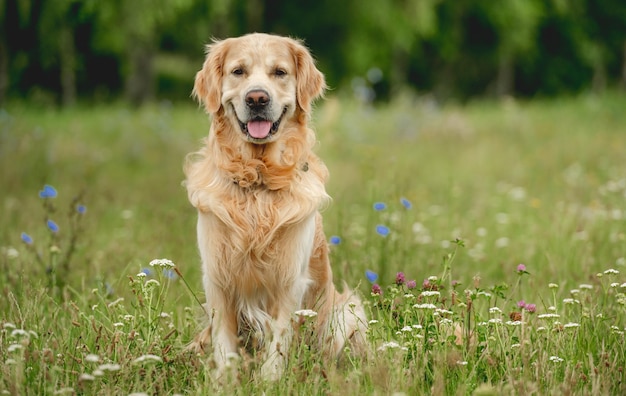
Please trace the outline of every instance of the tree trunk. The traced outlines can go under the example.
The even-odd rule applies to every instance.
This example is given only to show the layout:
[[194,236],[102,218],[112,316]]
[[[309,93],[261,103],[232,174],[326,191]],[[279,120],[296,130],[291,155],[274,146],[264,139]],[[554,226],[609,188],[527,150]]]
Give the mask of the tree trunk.
[[152,41],[148,38],[135,39],[130,41],[128,46],[129,54],[129,72],[126,77],[125,88],[127,100],[133,105],[137,107],[154,98],[154,51]]
[[74,41],[74,35],[72,29],[66,25],[61,28],[59,48],[60,56],[60,73],[62,96],[62,103],[64,107],[74,106],[76,100],[76,94],[77,90],[76,85],[76,51]]
[[508,55],[500,55],[499,59],[498,70],[496,78],[496,83],[495,92],[497,97],[501,98],[509,96],[513,93],[514,83],[514,66],[513,57]]
[[626,91],[626,40],[624,41],[623,54],[622,72],[621,75],[621,88]]

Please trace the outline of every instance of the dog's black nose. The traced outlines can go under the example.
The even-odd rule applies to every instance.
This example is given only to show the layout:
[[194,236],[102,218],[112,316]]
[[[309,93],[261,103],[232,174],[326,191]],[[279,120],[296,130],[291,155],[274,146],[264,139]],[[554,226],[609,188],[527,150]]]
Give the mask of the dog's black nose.
[[265,107],[269,103],[270,99],[269,95],[266,91],[262,90],[253,90],[248,92],[245,99],[247,106],[253,109],[257,109]]

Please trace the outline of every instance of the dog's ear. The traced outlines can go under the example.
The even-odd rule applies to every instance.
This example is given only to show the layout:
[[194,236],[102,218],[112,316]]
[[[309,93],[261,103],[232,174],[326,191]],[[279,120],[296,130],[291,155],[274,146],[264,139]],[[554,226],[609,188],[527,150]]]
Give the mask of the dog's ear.
[[221,89],[223,74],[223,66],[229,45],[227,39],[222,41],[216,41],[206,46],[206,58],[201,70],[196,73],[194,86],[192,94],[205,108],[208,113],[216,113],[221,106]]
[[312,102],[317,98],[322,96],[327,87],[325,81],[324,75],[316,68],[314,60],[309,52],[302,42],[293,40],[291,43],[291,50],[294,57],[296,68],[296,78],[297,82],[296,95],[298,106],[306,113],[310,112]]

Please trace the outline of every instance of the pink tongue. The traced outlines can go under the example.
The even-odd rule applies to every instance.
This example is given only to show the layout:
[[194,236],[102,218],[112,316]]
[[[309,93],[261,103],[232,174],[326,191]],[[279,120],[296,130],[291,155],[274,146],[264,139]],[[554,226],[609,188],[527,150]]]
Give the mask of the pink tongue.
[[260,139],[267,137],[269,135],[272,123],[269,121],[251,121],[247,123],[248,132],[252,137]]

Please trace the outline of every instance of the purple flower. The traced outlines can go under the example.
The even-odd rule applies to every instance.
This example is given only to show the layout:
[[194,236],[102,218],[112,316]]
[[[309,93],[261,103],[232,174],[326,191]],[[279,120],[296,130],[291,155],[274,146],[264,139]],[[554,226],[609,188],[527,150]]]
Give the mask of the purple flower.
[[375,202],[373,206],[374,210],[378,211],[382,211],[382,210],[386,209],[386,204],[382,202]]
[[526,304],[524,308],[527,312],[532,313],[536,312],[536,305],[534,304]]
[[339,245],[341,242],[341,238],[338,236],[331,236],[329,240],[329,243],[332,245]]
[[378,275],[374,272],[370,270],[366,270],[365,273],[366,277],[370,283],[374,283],[378,278]]
[[48,220],[47,223],[48,228],[54,233],[56,233],[59,231],[59,227],[58,226],[54,221],[50,220]]
[[519,264],[517,267],[517,273],[521,275],[521,274],[526,273],[526,266],[523,264]]
[[23,232],[21,234],[21,240],[25,243],[29,245],[33,243],[33,239],[27,233]]
[[387,226],[381,225],[377,225],[376,228],[376,232],[380,235],[384,237],[388,236],[390,232],[390,230]]
[[379,285],[377,284],[373,284],[371,290],[372,294],[381,295],[382,295],[382,291]]
[[520,300],[519,302],[518,300],[517,306],[520,308],[525,308],[526,306],[526,302],[524,300]]
[[78,204],[76,208],[77,212],[81,214],[85,214],[87,210],[85,206],[81,204]]
[[39,197],[44,199],[49,198],[56,198],[57,194],[57,192],[55,188],[49,185],[45,185],[43,189],[39,192]]
[[406,285],[408,289],[414,289],[417,285],[416,281],[414,280],[410,280],[406,282]]
[[396,285],[400,286],[404,284],[405,282],[405,276],[403,272],[399,272],[396,274],[396,278],[395,281]]
[[401,198],[400,201],[402,205],[403,205],[405,209],[410,209],[412,208],[412,204],[409,200],[405,198]]

